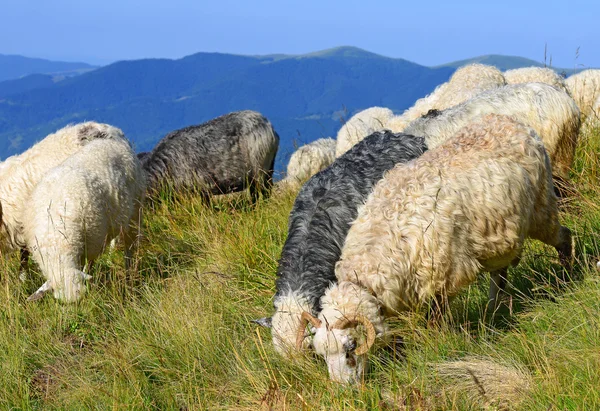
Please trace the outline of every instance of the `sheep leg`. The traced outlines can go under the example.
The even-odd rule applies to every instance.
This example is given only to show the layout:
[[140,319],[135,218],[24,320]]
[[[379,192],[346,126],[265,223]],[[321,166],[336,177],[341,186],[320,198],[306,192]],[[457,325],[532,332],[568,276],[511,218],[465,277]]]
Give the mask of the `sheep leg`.
[[27,280],[28,268],[28,262],[30,254],[28,250],[24,248],[20,248],[20,269],[19,278],[21,282],[25,282]]
[[268,199],[271,193],[273,185],[273,176],[274,172],[275,156],[270,165],[269,169],[263,172],[263,179],[264,179],[261,190],[264,199]]
[[561,279],[564,281],[568,280],[571,276],[573,260],[573,241],[571,231],[567,227],[561,226],[559,230],[558,243],[554,246],[558,253],[560,262],[566,271],[566,275],[563,274]]
[[449,304],[448,297],[444,294],[437,294],[433,300],[430,305],[427,317],[427,326],[437,326],[441,321],[447,309]]
[[130,221],[129,227],[120,234],[124,245],[124,253],[125,267],[128,272],[132,269],[133,254],[139,245],[139,240],[141,236],[141,229],[143,210],[141,206],[137,206],[134,214],[135,218]]
[[490,273],[489,301],[490,307],[492,307],[494,313],[498,309],[501,297],[505,292],[507,281],[507,267],[494,271]]

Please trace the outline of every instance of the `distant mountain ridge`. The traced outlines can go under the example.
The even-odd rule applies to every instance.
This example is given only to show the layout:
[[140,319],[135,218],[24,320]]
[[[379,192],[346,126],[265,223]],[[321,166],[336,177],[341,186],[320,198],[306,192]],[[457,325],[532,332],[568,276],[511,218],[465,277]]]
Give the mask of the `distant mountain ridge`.
[[92,70],[96,67],[86,63],[76,62],[69,62],[53,61],[44,59],[27,57],[16,55],[8,55],[0,54],[0,81],[17,79],[32,74],[46,74],[75,75],[87,71]]
[[277,169],[282,170],[295,147],[322,137],[335,136],[342,122],[357,111],[372,106],[388,107],[399,113],[449,78],[459,64],[477,61],[510,69],[517,65],[542,65],[531,60],[507,56],[486,56],[436,67],[427,67],[403,59],[386,57],[357,48],[344,46],[302,55],[284,55],[248,56],[217,53],[198,53],[179,59],[148,59],[117,62],[73,77],[38,74],[0,83],[0,158],[21,152],[46,135],[69,123],[91,120],[110,123],[122,128],[140,151],[151,149],[158,140],[169,131],[193,124],[198,124],[228,112],[245,109],[257,110],[269,118],[282,138],[277,160]]

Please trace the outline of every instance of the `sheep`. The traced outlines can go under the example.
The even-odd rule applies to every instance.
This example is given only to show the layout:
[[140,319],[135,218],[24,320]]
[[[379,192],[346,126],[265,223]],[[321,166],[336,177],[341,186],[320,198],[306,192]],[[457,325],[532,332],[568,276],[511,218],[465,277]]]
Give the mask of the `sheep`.
[[271,191],[275,157],[278,149],[279,137],[268,120],[258,112],[246,110],[223,115],[200,125],[191,126],[171,132],[163,138],[143,161],[143,165],[147,174],[150,193],[154,193],[165,185],[169,185],[175,192],[188,191],[196,191],[204,195],[229,193],[243,190],[249,187],[253,201],[258,199],[259,192],[266,198]]
[[135,227],[139,219],[145,188],[145,172],[127,140],[97,140],[89,143],[58,166],[48,171],[32,191],[23,219],[26,248],[30,250],[32,259],[37,263],[47,281],[28,300],[36,300],[52,289],[55,298],[69,302],[77,301],[85,291],[84,281],[91,277],[83,271],[84,264],[93,262],[104,250],[111,240],[119,235],[125,247],[125,261],[127,270],[131,265],[131,254],[137,235]]
[[431,110],[443,110],[454,106],[468,100],[477,95],[485,91],[507,85],[502,73],[496,67],[480,64],[470,64],[457,69],[449,81],[438,86],[432,93],[416,102],[413,107],[405,111],[402,115],[391,118],[387,123],[387,127],[394,132],[402,132],[410,122],[426,114]]
[[[555,247],[564,266],[570,269],[572,248],[570,229],[559,224],[557,202],[553,187],[550,162],[542,142],[533,130],[508,117],[491,114],[461,129],[452,139],[408,163],[398,164],[380,180],[359,210],[346,238],[340,260],[336,263],[335,272],[338,283],[329,287],[321,300],[322,309],[317,319],[308,312],[303,313],[297,336],[297,347],[302,347],[306,325],[310,322],[316,329],[312,342],[316,353],[326,358],[331,379],[345,383],[358,382],[366,364],[365,354],[374,343],[388,331],[385,318],[433,301],[445,306],[447,299],[475,280],[481,270],[492,272],[492,282],[504,278],[507,266],[519,259],[525,238],[530,237]],[[358,325],[365,330],[366,340],[358,329]]]
[[426,137],[428,148],[432,149],[445,141],[460,129],[481,115],[493,113],[511,116],[534,129],[541,137],[551,159],[555,176],[558,180],[567,181],[574,157],[580,125],[580,112],[572,98],[566,93],[546,84],[538,83],[508,85],[485,92],[459,105],[438,113],[415,120],[405,129],[406,133]]
[[390,109],[381,107],[371,107],[360,112],[351,117],[341,128],[337,134],[336,157],[339,157],[346,152],[353,146],[366,137],[374,132],[385,129],[388,121],[393,117],[393,113]]
[[336,141],[331,138],[323,138],[314,141],[299,148],[294,152],[289,161],[287,168],[287,177],[281,182],[290,186],[294,187],[302,184],[315,174],[329,166],[335,159],[335,155]]
[[569,77],[565,80],[566,85],[575,101],[579,107],[586,130],[597,124],[600,118],[600,69],[589,69],[573,75]]
[[339,158],[329,167],[314,176],[301,188],[289,217],[288,233],[281,255],[277,272],[276,291],[274,302],[275,314],[270,318],[265,318],[255,321],[261,325],[272,328],[273,343],[277,352],[285,356],[294,354],[296,334],[302,312],[307,311],[316,315],[320,310],[319,300],[329,284],[335,281],[334,266],[340,255],[343,242],[351,222],[357,216],[357,210],[378,180],[382,178],[385,171],[391,169],[395,164],[408,161],[421,155],[426,149],[423,139],[404,134],[394,134],[388,131],[372,133]]
[[0,230],[0,246],[4,252],[20,249],[21,257],[21,280],[25,280],[29,253],[25,246],[25,241],[23,231],[23,211],[29,207],[28,202],[31,192],[47,171],[60,164],[73,154],[92,141],[99,139],[112,139],[121,140],[125,139],[123,132],[118,128],[105,124],[93,122],[86,122],[74,125],[69,125],[49,135],[21,154],[10,157],[0,164],[0,201],[2,205],[2,216]]
[[526,67],[522,68],[508,70],[503,73],[507,84],[518,84],[536,82],[544,83],[553,86],[562,91],[569,93],[569,91],[566,86],[564,78],[553,70],[549,68],[541,67]]

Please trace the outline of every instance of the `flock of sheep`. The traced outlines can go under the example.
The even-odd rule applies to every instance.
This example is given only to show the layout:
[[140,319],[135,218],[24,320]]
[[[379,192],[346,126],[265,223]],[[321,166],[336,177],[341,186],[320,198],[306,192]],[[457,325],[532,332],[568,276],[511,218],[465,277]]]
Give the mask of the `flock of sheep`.
[[[518,264],[526,237],[554,246],[566,271],[570,272],[573,255],[571,232],[558,221],[557,187],[567,182],[581,128],[595,127],[600,106],[600,70],[588,70],[564,79],[548,68],[526,68],[501,72],[493,67],[475,64],[458,69],[451,78],[398,117],[387,108],[374,107],[356,114],[340,130],[336,139],[321,139],[298,149],[290,159],[287,176],[278,185],[299,190],[289,218],[288,235],[279,260],[273,316],[256,321],[272,329],[273,345],[280,354],[291,357],[304,349],[311,349],[326,359],[331,379],[346,383],[359,382],[366,366],[366,353],[389,334],[386,318],[423,305],[428,306],[433,319],[442,314],[449,299],[485,271],[491,273],[489,304],[496,308],[504,290],[508,266]],[[115,238],[123,243],[127,270],[140,231],[143,201],[169,189],[174,193],[185,191],[207,196],[249,189],[253,200],[269,197],[279,137],[267,119],[253,110],[227,114],[200,125],[177,130],[164,137],[151,152],[135,154],[122,131],[110,125],[88,122],[63,128],[27,150],[0,163],[0,243],[4,251],[21,250],[21,278],[26,278],[29,256],[39,267],[46,281],[29,299],[34,301],[50,291],[61,301],[76,301],[84,294],[87,268]]]

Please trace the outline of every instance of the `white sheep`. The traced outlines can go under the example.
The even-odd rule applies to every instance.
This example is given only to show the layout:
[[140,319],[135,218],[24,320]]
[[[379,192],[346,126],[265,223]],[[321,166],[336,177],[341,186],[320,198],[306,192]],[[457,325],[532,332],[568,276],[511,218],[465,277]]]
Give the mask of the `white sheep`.
[[123,132],[119,129],[110,125],[93,122],[86,122],[75,125],[69,125],[46,137],[21,154],[10,157],[0,164],[0,200],[2,207],[2,215],[0,231],[0,246],[4,251],[21,250],[21,279],[25,279],[25,271],[28,259],[28,252],[25,247],[25,242],[23,230],[23,211],[30,206],[28,200],[33,189],[46,173],[47,171],[60,164],[88,143],[97,139],[114,139],[121,140],[125,138]]
[[431,110],[443,110],[461,103],[474,97],[482,92],[500,87],[506,84],[503,74],[496,67],[480,64],[470,64],[457,69],[450,79],[436,88],[432,93],[416,102],[413,107],[407,110],[401,115],[391,118],[387,123],[387,127],[394,132],[402,132],[410,122],[426,114]]
[[315,174],[327,167],[335,160],[336,141],[331,138],[322,138],[300,147],[294,152],[290,158],[287,168],[287,173],[286,178],[281,182],[295,186],[302,184]]
[[536,82],[548,84],[553,86],[567,93],[570,93],[566,86],[564,78],[553,70],[549,68],[541,67],[525,67],[522,68],[507,70],[504,74],[505,79],[507,84],[518,84]]
[[83,267],[101,254],[112,238],[120,236],[126,251],[126,266],[129,267],[132,248],[135,243],[136,233],[135,227],[140,217],[140,208],[145,189],[145,176],[141,165],[126,139],[92,141],[61,164],[47,172],[31,193],[23,219],[26,246],[30,251],[33,259],[39,266],[47,281],[30,299],[36,299],[52,289],[56,298],[69,302],[78,300],[85,290],[84,282],[89,276],[83,272]]
[[339,157],[346,152],[357,143],[374,132],[382,130],[386,128],[388,120],[393,117],[393,113],[389,108],[375,107],[371,107],[360,112],[351,117],[341,128],[337,134],[336,157]]
[[[383,336],[387,330],[385,318],[400,312],[436,302],[445,306],[448,299],[476,279],[480,271],[494,272],[493,279],[497,281],[506,275],[506,267],[519,258],[526,237],[539,240],[556,248],[563,264],[569,269],[572,250],[570,230],[559,223],[557,201],[553,188],[550,162],[542,143],[533,130],[505,116],[487,115],[479,122],[468,125],[450,140],[409,163],[395,165],[375,187],[350,228],[335,273],[339,283],[330,287],[321,300],[322,310],[317,319],[307,313],[303,314],[304,321],[298,331],[298,347],[302,342],[307,321],[317,329],[312,342],[316,352],[325,358],[332,379],[342,382],[358,382],[366,364],[365,354],[378,336]],[[358,327],[364,328],[366,340]]]
[[567,78],[565,83],[575,101],[579,107],[586,130],[600,122],[600,69],[589,69],[573,75]]
[[528,83],[509,85],[485,92],[455,107],[415,120],[405,129],[406,133],[424,137],[429,148],[434,148],[455,134],[460,129],[482,115],[493,114],[509,115],[534,129],[541,137],[551,159],[554,175],[563,180],[568,180],[569,172],[573,163],[580,125],[580,112],[573,99],[565,92],[543,83]]

